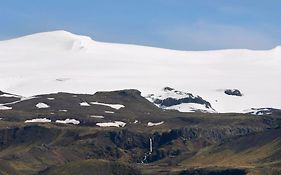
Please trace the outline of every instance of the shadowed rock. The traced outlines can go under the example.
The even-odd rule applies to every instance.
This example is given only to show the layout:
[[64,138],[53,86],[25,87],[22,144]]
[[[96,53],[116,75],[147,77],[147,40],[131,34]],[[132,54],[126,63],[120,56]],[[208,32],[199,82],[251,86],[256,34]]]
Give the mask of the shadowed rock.
[[242,96],[242,93],[237,89],[226,89],[224,92],[225,94],[235,96]]

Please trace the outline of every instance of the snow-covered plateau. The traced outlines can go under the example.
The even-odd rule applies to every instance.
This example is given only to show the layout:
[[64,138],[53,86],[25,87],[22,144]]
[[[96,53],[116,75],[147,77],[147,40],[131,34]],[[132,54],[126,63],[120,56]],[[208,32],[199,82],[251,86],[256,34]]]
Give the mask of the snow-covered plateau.
[[[88,93],[92,94],[98,91],[129,89],[137,89],[142,92],[142,96],[146,97],[150,94],[161,94],[164,87],[172,87],[177,90],[199,96],[210,103],[215,112],[242,112],[247,109],[258,108],[281,108],[281,46],[268,50],[248,50],[244,49],[203,51],[181,51],[132,45],[97,42],[88,37],[77,35],[64,31],[54,31],[52,32],[40,33],[9,40],[0,41],[0,91],[21,95],[27,97],[42,94],[61,92],[82,93]],[[228,95],[223,92],[227,89],[237,89],[242,92],[243,96]],[[197,107],[193,104],[192,108]]]

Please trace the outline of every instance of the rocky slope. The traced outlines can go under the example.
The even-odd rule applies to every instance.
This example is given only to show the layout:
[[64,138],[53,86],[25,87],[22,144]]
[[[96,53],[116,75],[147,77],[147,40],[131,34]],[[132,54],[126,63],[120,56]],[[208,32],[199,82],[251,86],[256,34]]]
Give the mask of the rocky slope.
[[[1,98],[12,98],[5,105],[10,109],[0,110],[0,174],[22,174],[27,175],[38,174],[72,174],[76,172],[91,173],[99,164],[103,171],[96,171],[96,175],[111,174],[171,174],[175,175],[182,174],[228,174],[234,172],[240,174],[269,172],[267,168],[270,164],[272,174],[280,171],[279,142],[280,138],[281,116],[279,112],[266,113],[262,115],[242,114],[228,114],[193,112],[189,113],[159,108],[142,96],[138,90],[123,90],[109,92],[98,92],[94,94],[81,94],[59,93],[40,95],[30,98],[26,98],[10,94]],[[223,161],[219,156],[228,155]],[[211,161],[213,167],[209,166]]]

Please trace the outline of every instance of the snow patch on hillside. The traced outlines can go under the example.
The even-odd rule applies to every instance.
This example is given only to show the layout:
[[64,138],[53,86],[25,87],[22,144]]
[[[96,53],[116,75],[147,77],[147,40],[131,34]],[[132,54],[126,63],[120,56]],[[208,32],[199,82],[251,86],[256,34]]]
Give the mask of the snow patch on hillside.
[[151,127],[154,126],[158,126],[164,124],[164,121],[160,121],[162,122],[153,123],[155,122],[148,122],[147,126]]
[[80,106],[86,106],[84,107],[91,106],[89,103],[86,102],[82,102],[81,101]]
[[182,104],[176,105],[168,107],[163,108],[169,110],[177,110],[181,112],[198,112],[211,113],[215,113],[216,111],[214,109],[210,108],[206,108],[205,105],[194,103],[184,103]]
[[12,108],[13,107],[9,107],[2,105],[0,105],[0,110],[11,110]]
[[26,120],[25,123],[47,123],[51,122],[51,120],[46,118],[36,118],[34,119]]
[[102,127],[125,127],[126,123],[121,121],[113,121],[115,122],[110,122],[96,123],[97,126]]
[[109,104],[97,102],[91,102],[91,104],[96,105],[98,105],[107,106],[115,109],[118,110],[125,107],[124,105],[120,104]]
[[13,98],[20,98],[22,97],[17,95],[11,94],[4,94],[0,95],[0,97]]
[[80,121],[79,121],[75,119],[66,119],[64,120],[58,120],[54,121],[57,123],[66,124],[72,124],[76,125],[80,124]]
[[114,114],[116,112],[110,111],[105,111],[105,113],[110,114]]
[[255,115],[270,115],[275,111],[281,111],[281,109],[267,108],[250,108],[252,109],[243,110],[244,113]]
[[50,106],[44,103],[40,103],[36,104],[36,107],[40,109],[45,109],[50,107]]
[[92,118],[103,119],[104,117],[105,116],[94,115],[89,116]]

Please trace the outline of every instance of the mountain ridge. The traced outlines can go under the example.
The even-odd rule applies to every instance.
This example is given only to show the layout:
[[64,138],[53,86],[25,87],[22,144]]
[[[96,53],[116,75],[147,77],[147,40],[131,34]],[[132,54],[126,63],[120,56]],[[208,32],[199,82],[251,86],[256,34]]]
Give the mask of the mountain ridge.
[[[161,88],[169,86],[178,90],[198,95],[210,103],[219,112],[240,112],[246,109],[255,108],[281,108],[281,98],[277,98],[281,84],[279,80],[280,76],[281,57],[280,46],[272,50],[261,51],[245,50],[189,51],[180,51],[134,45],[106,43],[95,41],[88,37],[77,35],[64,31],[57,31],[53,32],[41,33],[0,42],[0,89],[4,91],[25,96],[62,92],[83,93],[94,93],[98,91],[109,91],[123,89],[139,89],[144,96],[161,93]],[[238,89],[244,94],[242,97],[228,96],[222,92],[226,89]]]
[[[110,43],[110,42],[95,41],[92,37],[85,35],[76,34],[65,30],[54,30],[52,31],[40,32],[21,36],[3,40],[0,40],[0,42],[11,41],[17,40],[20,39],[25,39],[43,36],[48,37],[62,37],[66,39],[72,38],[75,39],[84,39],[95,42],[108,43]],[[155,47],[143,45],[134,44],[116,43],[111,43],[112,44],[128,45],[135,46],[153,48],[155,48],[173,51],[186,52],[205,52],[224,51],[243,51],[273,51],[275,50],[280,51],[281,47],[281,45],[278,45],[270,49],[243,49],[245,48],[233,49],[230,48],[226,49],[222,49],[202,50],[182,50],[163,48],[159,47]]]

